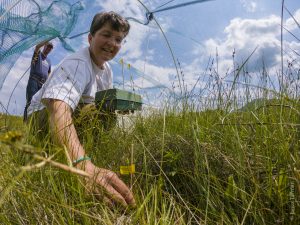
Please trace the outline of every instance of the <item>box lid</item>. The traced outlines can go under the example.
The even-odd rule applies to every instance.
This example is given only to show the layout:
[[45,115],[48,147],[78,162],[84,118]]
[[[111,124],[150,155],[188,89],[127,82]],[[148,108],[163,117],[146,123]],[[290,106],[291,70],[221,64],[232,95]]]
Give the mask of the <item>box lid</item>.
[[130,92],[124,90],[116,89],[108,89],[102,91],[96,92],[95,100],[96,102],[100,102],[104,100],[122,100],[134,102],[142,103],[142,100],[141,95],[140,95]]

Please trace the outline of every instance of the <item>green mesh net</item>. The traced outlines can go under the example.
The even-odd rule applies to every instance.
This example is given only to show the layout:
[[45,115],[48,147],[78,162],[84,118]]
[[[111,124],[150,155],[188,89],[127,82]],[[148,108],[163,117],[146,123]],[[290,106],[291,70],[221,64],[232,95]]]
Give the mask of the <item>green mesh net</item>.
[[79,14],[84,8],[82,2],[80,1],[73,3],[67,0],[57,0],[53,1],[45,0],[0,0],[0,41],[1,45],[0,52],[0,89],[1,89],[5,80],[11,69],[23,51],[27,50],[42,41],[57,38],[62,42],[62,46],[66,49],[72,51],[72,47],[67,42],[67,37],[73,29],[76,24]]

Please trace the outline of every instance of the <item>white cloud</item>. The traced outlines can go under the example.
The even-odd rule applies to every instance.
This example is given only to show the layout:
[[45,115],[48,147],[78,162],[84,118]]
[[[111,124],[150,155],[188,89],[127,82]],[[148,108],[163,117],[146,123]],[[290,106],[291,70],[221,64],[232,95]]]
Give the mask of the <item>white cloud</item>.
[[131,25],[131,30],[126,38],[126,43],[122,48],[119,54],[127,58],[126,59],[131,60],[140,58],[143,54],[142,47],[146,38],[149,33],[149,29],[145,26],[132,22]]
[[249,62],[248,66],[253,70],[261,64],[260,62],[263,56],[267,66],[275,66],[278,62],[276,57],[280,52],[280,42],[279,38],[280,32],[280,18],[273,15],[268,17],[260,19],[248,19],[236,18],[230,21],[230,24],[224,29],[225,39],[209,39],[205,41],[205,49],[206,55],[216,55],[216,48],[221,61],[225,60],[226,63],[220,65],[223,72],[227,71],[230,66],[232,67],[233,53],[234,51],[234,60],[240,65],[249,57],[257,46],[257,50]]
[[257,8],[257,3],[256,1],[242,0],[241,1],[241,3],[244,8],[249,12],[255,12]]
[[[261,86],[261,78],[263,66],[266,66],[267,74],[278,89],[278,77],[281,73],[281,54],[280,31],[280,17],[272,16],[268,17],[259,19],[248,19],[236,18],[230,21],[230,24],[224,29],[225,37],[223,38],[211,38],[205,41],[203,48],[199,48],[192,53],[197,56],[190,68],[196,70],[199,64],[203,65],[205,61],[211,56],[215,59],[216,57],[216,52],[218,52],[218,74],[224,84],[233,85],[227,81],[232,80],[233,71],[237,64],[240,66],[251,54],[256,47],[258,48],[250,59],[245,68],[250,73],[247,75],[251,77],[251,83],[255,86]],[[292,62],[296,68],[300,66],[295,59],[299,57],[293,51],[300,53],[300,43],[296,41],[291,41],[283,40],[283,53],[284,71],[287,71],[288,62]],[[208,71],[208,74],[216,75],[213,71]],[[214,91],[213,88],[209,95],[214,95]],[[242,91],[243,85],[237,89]],[[216,71],[216,62],[213,67]],[[296,89],[291,89],[291,93]],[[233,59],[233,51],[235,53]],[[251,96],[255,98],[258,96]]]
[[[145,77],[141,77],[134,81],[138,84],[138,85],[144,88],[154,87],[155,86],[161,84],[167,87],[171,88],[171,84],[170,82],[176,73],[175,69],[173,68],[164,67],[158,66],[152,64],[146,63],[142,60],[138,60],[134,62],[134,66],[141,71],[144,71]],[[155,82],[151,82],[152,79]]]
[[[296,29],[300,29],[297,24],[298,23],[299,25],[300,23],[300,9],[298,9],[294,14],[293,16],[294,18],[291,17],[286,20],[285,27],[290,31],[292,31]],[[295,22],[296,19],[297,23]]]
[[[280,31],[280,17],[272,16],[259,19],[248,19],[236,18],[230,21],[230,24],[224,29],[225,37],[223,38],[211,38],[205,41],[203,49],[200,47],[192,53],[196,56],[194,61],[190,65],[191,71],[196,70],[201,65],[207,64],[207,60],[210,56],[216,60],[216,52],[218,52],[218,74],[223,81],[232,79],[233,72],[237,65],[241,65],[251,54],[257,46],[257,49],[247,64],[245,68],[251,75],[251,82],[256,85],[260,86],[260,77],[262,73],[263,64],[264,64],[273,83],[278,87],[278,74],[281,74],[281,54]],[[300,53],[300,43],[296,41],[291,41],[283,40],[283,53],[284,71],[287,71],[288,62],[293,62],[296,67],[300,67],[294,59],[298,57],[295,52]],[[214,69],[217,69],[216,63],[214,63]],[[208,74],[212,74],[214,73],[208,70]],[[235,52],[234,59],[233,58],[233,52]],[[194,80],[192,76],[190,80]]]

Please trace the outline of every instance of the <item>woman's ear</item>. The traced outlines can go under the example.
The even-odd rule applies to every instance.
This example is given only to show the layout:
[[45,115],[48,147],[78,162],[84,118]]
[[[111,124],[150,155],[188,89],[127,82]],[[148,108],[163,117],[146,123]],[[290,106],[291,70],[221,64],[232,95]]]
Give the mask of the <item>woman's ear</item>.
[[89,33],[88,36],[88,40],[89,44],[91,44],[92,38],[93,38],[91,33]]

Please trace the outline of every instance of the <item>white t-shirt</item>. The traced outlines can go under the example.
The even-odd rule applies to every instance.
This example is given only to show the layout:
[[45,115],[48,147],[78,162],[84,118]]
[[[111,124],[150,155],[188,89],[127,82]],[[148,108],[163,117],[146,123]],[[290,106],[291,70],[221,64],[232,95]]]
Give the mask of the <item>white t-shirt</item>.
[[74,111],[79,102],[82,103],[90,103],[94,102],[96,92],[98,91],[112,88],[112,81],[113,73],[107,61],[104,65],[104,69],[101,69],[92,61],[88,47],[87,47],[67,57],[58,65],[42,87],[33,97],[30,105],[28,109],[28,114],[45,108],[41,101],[43,99],[55,99],[63,101],[69,105]]

